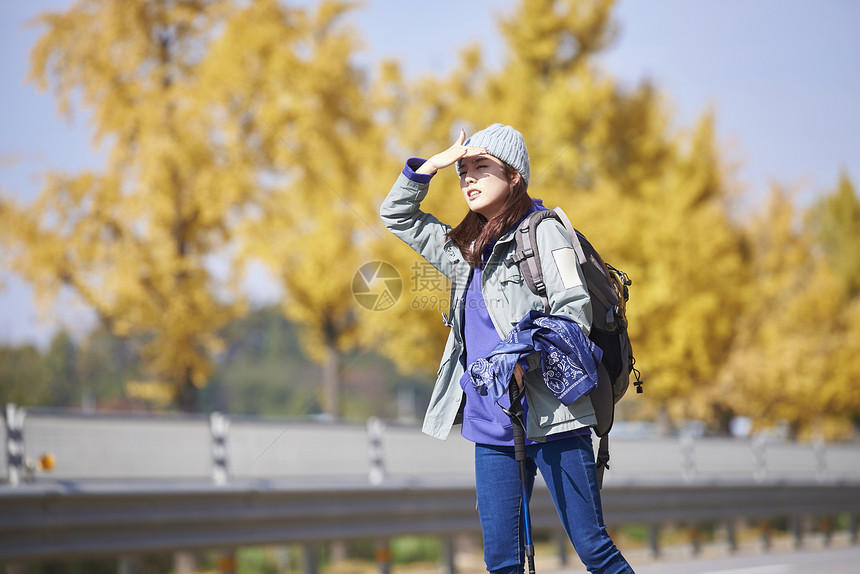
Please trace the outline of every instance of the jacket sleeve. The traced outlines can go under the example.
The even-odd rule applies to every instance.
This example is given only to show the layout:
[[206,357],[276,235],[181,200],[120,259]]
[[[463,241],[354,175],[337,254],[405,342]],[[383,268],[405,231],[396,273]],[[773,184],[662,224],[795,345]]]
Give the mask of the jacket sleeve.
[[592,309],[589,295],[585,286],[584,275],[566,230],[561,223],[553,219],[547,219],[537,227],[537,241],[551,315],[563,315],[575,321],[587,336],[590,332],[592,321]]
[[401,173],[380,208],[380,215],[387,228],[447,277],[451,277],[453,262],[459,259],[459,253],[453,246],[448,244],[446,236],[451,227],[442,223],[433,215],[420,210],[420,204],[427,195],[429,184],[412,181]]

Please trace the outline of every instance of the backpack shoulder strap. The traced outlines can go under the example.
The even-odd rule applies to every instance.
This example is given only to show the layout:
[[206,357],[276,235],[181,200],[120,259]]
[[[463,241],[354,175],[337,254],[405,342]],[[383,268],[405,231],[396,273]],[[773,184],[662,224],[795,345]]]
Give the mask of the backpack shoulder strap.
[[[594,255],[596,260],[594,264],[601,268],[604,268],[606,265],[585,237],[577,230],[572,225],[569,219],[563,210],[559,206],[552,209],[557,212],[560,219],[567,229],[579,263],[588,279],[589,267],[587,266],[588,258],[586,254],[586,249],[583,245],[583,242],[587,248],[588,252]],[[589,295],[600,300],[604,307],[611,310],[614,306],[613,304],[600,289],[589,289]],[[608,276],[608,270],[601,269],[601,274]],[[607,322],[611,322],[609,317],[607,317]]]
[[608,432],[601,437],[599,442],[598,453],[596,457],[596,463],[598,478],[598,486],[602,490],[604,473],[609,467],[608,463],[610,459],[609,448],[609,436]]
[[554,210],[539,210],[529,214],[518,227],[515,233],[516,249],[508,265],[514,264],[518,265],[526,283],[530,290],[541,298],[546,312],[550,312],[550,306],[544,281],[539,252],[537,248],[537,238],[536,234],[537,226],[540,222],[548,218],[552,218],[561,221],[559,216]]
[[576,231],[568,217],[561,207],[557,206],[552,209],[557,215],[557,217],[565,227],[571,240],[572,244],[577,256],[578,261],[581,266],[586,263],[586,257],[579,238],[580,234]]

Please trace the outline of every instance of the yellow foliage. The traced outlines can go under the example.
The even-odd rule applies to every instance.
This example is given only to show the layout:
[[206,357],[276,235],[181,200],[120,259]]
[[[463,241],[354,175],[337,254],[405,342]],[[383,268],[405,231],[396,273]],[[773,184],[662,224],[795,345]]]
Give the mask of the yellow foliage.
[[848,297],[845,285],[837,273],[814,254],[814,241],[803,226],[789,195],[775,188],[765,214],[752,222],[751,235],[755,249],[752,267],[756,272],[742,316],[739,320],[737,342],[729,360],[719,375],[716,388],[722,401],[739,414],[753,416],[758,426],[765,427],[785,421],[798,436],[840,438],[850,435],[852,419],[860,412],[860,395],[852,390],[860,365],[860,299]]
[[352,278],[361,265],[374,259],[369,243],[382,239],[373,203],[395,167],[382,151],[386,146],[385,133],[375,121],[373,107],[366,104],[370,88],[351,61],[357,45],[353,31],[341,21],[350,4],[342,2],[321,2],[312,10],[291,8],[273,0],[260,0],[240,10],[229,21],[200,66],[200,80],[207,93],[226,110],[233,108],[234,113],[222,117],[225,133],[240,134],[244,154],[251,158],[260,175],[256,183],[261,191],[253,209],[244,212],[236,231],[241,261],[261,260],[270,268],[285,292],[283,307],[286,317],[301,325],[303,349],[312,358],[324,364],[325,394],[322,401],[329,415],[339,416],[339,360],[343,352],[372,343],[361,339],[356,313],[362,312],[351,292]]
[[102,172],[49,176],[40,196],[28,206],[2,200],[3,243],[12,251],[11,266],[33,284],[44,300],[55,297],[61,285],[71,287],[117,335],[140,337],[145,343],[142,352],[150,377],[171,389],[175,404],[185,410],[194,408],[194,388],[203,386],[212,370],[211,356],[219,347],[217,329],[244,311],[243,296],[228,284],[220,285],[211,271],[212,258],[226,258],[235,226],[235,215],[251,203],[257,193],[254,169],[238,140],[220,132],[218,118],[226,112],[197,79],[199,53],[209,34],[226,14],[226,3],[152,3],[143,1],[82,0],[64,14],[49,14],[40,19],[46,30],[33,50],[31,77],[43,87],[53,86],[61,109],[70,114],[74,103],[91,111],[94,137],[111,146]]
[[125,385],[126,394],[129,398],[141,400],[151,404],[159,408],[164,408],[170,405],[173,398],[173,390],[171,385],[162,381],[150,380],[146,381],[128,381]]

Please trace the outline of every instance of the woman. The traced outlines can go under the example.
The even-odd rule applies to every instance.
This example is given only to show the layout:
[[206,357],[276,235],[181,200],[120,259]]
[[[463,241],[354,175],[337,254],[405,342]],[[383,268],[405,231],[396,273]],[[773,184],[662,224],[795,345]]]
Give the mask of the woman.
[[[463,130],[454,145],[426,160],[411,158],[381,207],[381,216],[388,228],[452,281],[453,290],[447,322],[451,329],[423,426],[423,432],[444,440],[455,423],[462,423],[462,436],[475,443],[475,467],[479,517],[483,532],[487,570],[494,573],[519,573],[523,571],[523,520],[519,467],[514,458],[511,420],[505,411],[511,406],[504,395],[496,402],[472,379],[469,366],[491,354],[498,344],[532,311],[545,309],[541,299],[528,289],[518,269],[507,260],[515,248],[514,230],[527,214],[544,206],[527,195],[530,172],[528,153],[521,133],[509,126],[494,124],[466,139]],[[539,362],[520,362],[512,369],[517,386],[524,391],[522,401],[526,414],[528,496],[538,469],[547,484],[564,527],[582,561],[592,573],[633,572],[605,530],[589,426],[595,425],[594,411],[587,395],[566,405],[545,385]],[[590,301],[574,251],[563,225],[553,220],[538,226],[537,242],[552,315],[572,319],[587,336],[591,323]],[[419,209],[434,173],[456,163],[461,190],[470,211],[454,229]]]

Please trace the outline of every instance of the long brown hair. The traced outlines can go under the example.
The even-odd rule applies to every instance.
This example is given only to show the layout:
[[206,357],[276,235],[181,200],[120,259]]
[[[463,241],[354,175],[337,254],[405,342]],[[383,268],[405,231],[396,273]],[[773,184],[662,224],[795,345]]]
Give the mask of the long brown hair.
[[448,232],[447,236],[461,252],[468,263],[473,267],[482,268],[483,264],[482,256],[486,246],[499,239],[502,234],[520,221],[528,213],[532,206],[532,200],[528,195],[526,185],[522,177],[517,170],[503,162],[504,171],[510,184],[515,178],[517,182],[512,184],[510,192],[498,214],[489,221],[482,215],[470,210],[459,224]]

